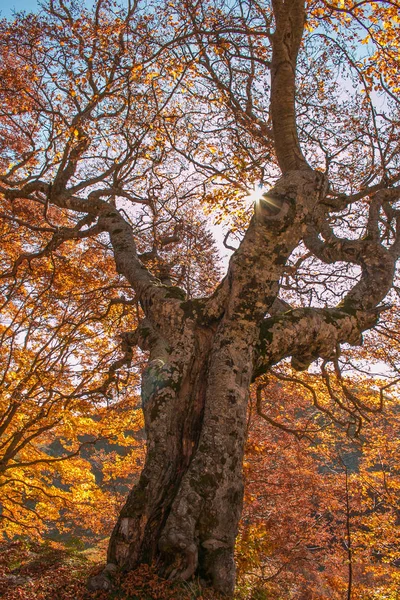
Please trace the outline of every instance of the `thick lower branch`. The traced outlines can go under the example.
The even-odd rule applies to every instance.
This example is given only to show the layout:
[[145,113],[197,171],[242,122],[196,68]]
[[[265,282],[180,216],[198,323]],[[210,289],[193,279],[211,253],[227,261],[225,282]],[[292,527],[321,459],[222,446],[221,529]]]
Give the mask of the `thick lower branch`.
[[299,370],[307,369],[310,364],[319,357],[328,359],[335,355],[338,344],[347,343],[359,346],[362,342],[362,332],[376,325],[379,313],[377,310],[368,312],[356,311],[352,314],[336,308],[328,309],[301,308],[290,311],[263,321],[260,332],[260,338],[257,350],[258,354],[253,375],[254,379],[268,371],[271,366],[288,357],[292,357],[292,366]]

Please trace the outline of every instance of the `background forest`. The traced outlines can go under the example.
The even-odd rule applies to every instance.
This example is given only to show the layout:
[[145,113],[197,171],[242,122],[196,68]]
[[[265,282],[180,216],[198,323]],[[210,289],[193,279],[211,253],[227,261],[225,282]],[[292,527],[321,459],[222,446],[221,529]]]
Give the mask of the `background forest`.
[[[35,14],[18,14],[0,21],[0,390],[0,519],[2,534],[0,565],[0,598],[32,600],[108,598],[107,592],[86,590],[87,578],[100,570],[109,537],[129,491],[139,478],[146,458],[146,431],[142,409],[141,380],[154,349],[137,341],[146,306],[126,275],[103,214],[81,211],[79,201],[97,207],[106,201],[128,224],[140,261],[176,301],[216,296],[228,259],[242,242],[263,192],[275,185],[283,170],[271,131],[270,28],[278,25],[277,8],[294,2],[223,1],[118,3],[100,0],[93,6],[50,0]],[[399,277],[393,265],[393,284],[372,312],[375,321],[335,343],[334,353],[287,353],[265,373],[260,366],[251,386],[246,421],[244,506],[235,548],[238,600],[397,600],[400,596],[400,469],[400,364]],[[400,247],[400,150],[399,5],[392,1],[354,2],[310,0],[297,64],[296,95],[297,131],[304,156],[314,172],[329,175],[332,212],[317,240],[333,239],[329,261],[304,239],[291,252],[279,279],[279,315],[296,309],[339,307],[370,262],[356,259],[355,241],[346,256],[336,234],[352,241],[379,239],[383,250]],[[143,565],[122,578],[115,599],[220,598],[216,591],[203,589],[198,575],[185,582],[165,581],[154,568]]]

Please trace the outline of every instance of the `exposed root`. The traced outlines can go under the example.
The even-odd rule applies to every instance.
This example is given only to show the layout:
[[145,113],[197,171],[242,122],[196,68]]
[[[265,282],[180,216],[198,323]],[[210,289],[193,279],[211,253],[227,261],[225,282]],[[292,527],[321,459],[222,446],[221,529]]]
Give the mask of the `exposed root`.
[[117,566],[112,563],[108,563],[101,573],[97,575],[90,578],[87,583],[87,588],[91,591],[112,591],[114,587],[112,579],[115,574],[117,570]]

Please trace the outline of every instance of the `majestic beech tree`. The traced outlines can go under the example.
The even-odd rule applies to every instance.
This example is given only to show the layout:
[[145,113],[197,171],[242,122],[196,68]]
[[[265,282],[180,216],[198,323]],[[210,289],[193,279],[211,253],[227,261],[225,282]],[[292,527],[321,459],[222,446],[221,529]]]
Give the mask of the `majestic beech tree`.
[[[341,344],[360,345],[363,332],[375,326],[386,306],[382,302],[393,287],[396,261],[400,253],[399,118],[395,3],[363,2],[348,7],[338,3],[273,0],[263,5],[251,1],[234,3],[130,4],[127,9],[99,0],[92,12],[60,1],[50,3],[46,14],[2,24],[2,52],[29,75],[25,103],[10,104],[10,96],[24,87],[19,76],[3,83],[2,128],[11,139],[1,180],[4,223],[31,236],[9,253],[10,263],[2,276],[13,287],[23,269],[36,260],[55,255],[64,244],[76,241],[75,254],[88,243],[98,250],[91,267],[94,273],[109,255],[135,303],[140,321],[135,330],[122,333],[126,365],[135,346],[149,354],[141,385],[148,453],[141,477],[129,496],[112,533],[105,571],[90,582],[93,588],[110,588],[115,570],[131,570],[140,563],[156,561],[163,575],[187,580],[197,573],[222,594],[232,595],[235,583],[234,545],[241,513],[243,492],[242,461],[247,428],[247,402],[251,383],[288,357],[294,369],[305,370],[318,359],[336,365]],[[238,210],[232,224],[239,242],[230,259],[226,275],[212,292],[218,274],[212,263],[212,244],[199,212],[199,202],[226,212]],[[331,390],[331,406],[320,405],[326,416],[358,433],[363,416],[378,409],[344,387],[344,399]],[[247,222],[240,209],[245,194],[257,181],[266,188]],[[181,245],[187,254],[208,251],[208,277],[203,258],[190,264],[172,249]],[[359,45],[364,40],[369,55],[363,58]]]

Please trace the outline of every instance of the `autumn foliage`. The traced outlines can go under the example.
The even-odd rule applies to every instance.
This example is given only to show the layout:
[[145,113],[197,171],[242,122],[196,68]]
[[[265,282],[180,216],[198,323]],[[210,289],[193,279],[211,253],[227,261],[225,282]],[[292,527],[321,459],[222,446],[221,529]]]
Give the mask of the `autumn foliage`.
[[[139,326],[147,317],[140,276],[137,290],[129,281],[130,265],[117,255],[123,244],[116,237],[129,231],[139,266],[169,298],[195,302],[201,297],[217,298],[223,287],[222,239],[229,254],[239,246],[252,218],[254,197],[275,184],[282,168],[270,114],[272,44],[270,34],[279,0],[261,5],[257,2],[134,2],[126,5],[100,0],[91,8],[62,0],[51,1],[37,13],[0,21],[0,518],[2,533],[0,580],[8,600],[102,599],[110,596],[86,589],[87,578],[101,570],[105,545],[131,487],[137,482],[146,459],[146,430],[140,395],[141,377],[152,357],[153,346],[140,342]],[[400,588],[399,502],[400,361],[399,280],[393,258],[392,281],[384,302],[366,311],[375,316],[362,336],[339,344],[329,356],[303,353],[307,360],[287,354],[265,375],[261,367],[250,390],[244,465],[245,493],[242,519],[236,545],[238,600],[397,599]],[[400,247],[400,143],[399,6],[394,2],[344,2],[307,1],[307,17],[297,66],[296,101],[298,142],[311,169],[329,176],[328,204],[333,207],[321,232],[304,238],[290,254],[279,278],[281,314],[297,309],[341,307],[374,255],[367,246],[379,240],[385,252]],[[115,599],[219,598],[197,575],[185,583],[164,580],[154,565],[143,565],[116,580]],[[111,230],[108,220],[117,214],[122,226]],[[360,260],[355,240],[368,249]],[[331,245],[324,255],[322,239]],[[209,329],[215,334],[217,316]]]

